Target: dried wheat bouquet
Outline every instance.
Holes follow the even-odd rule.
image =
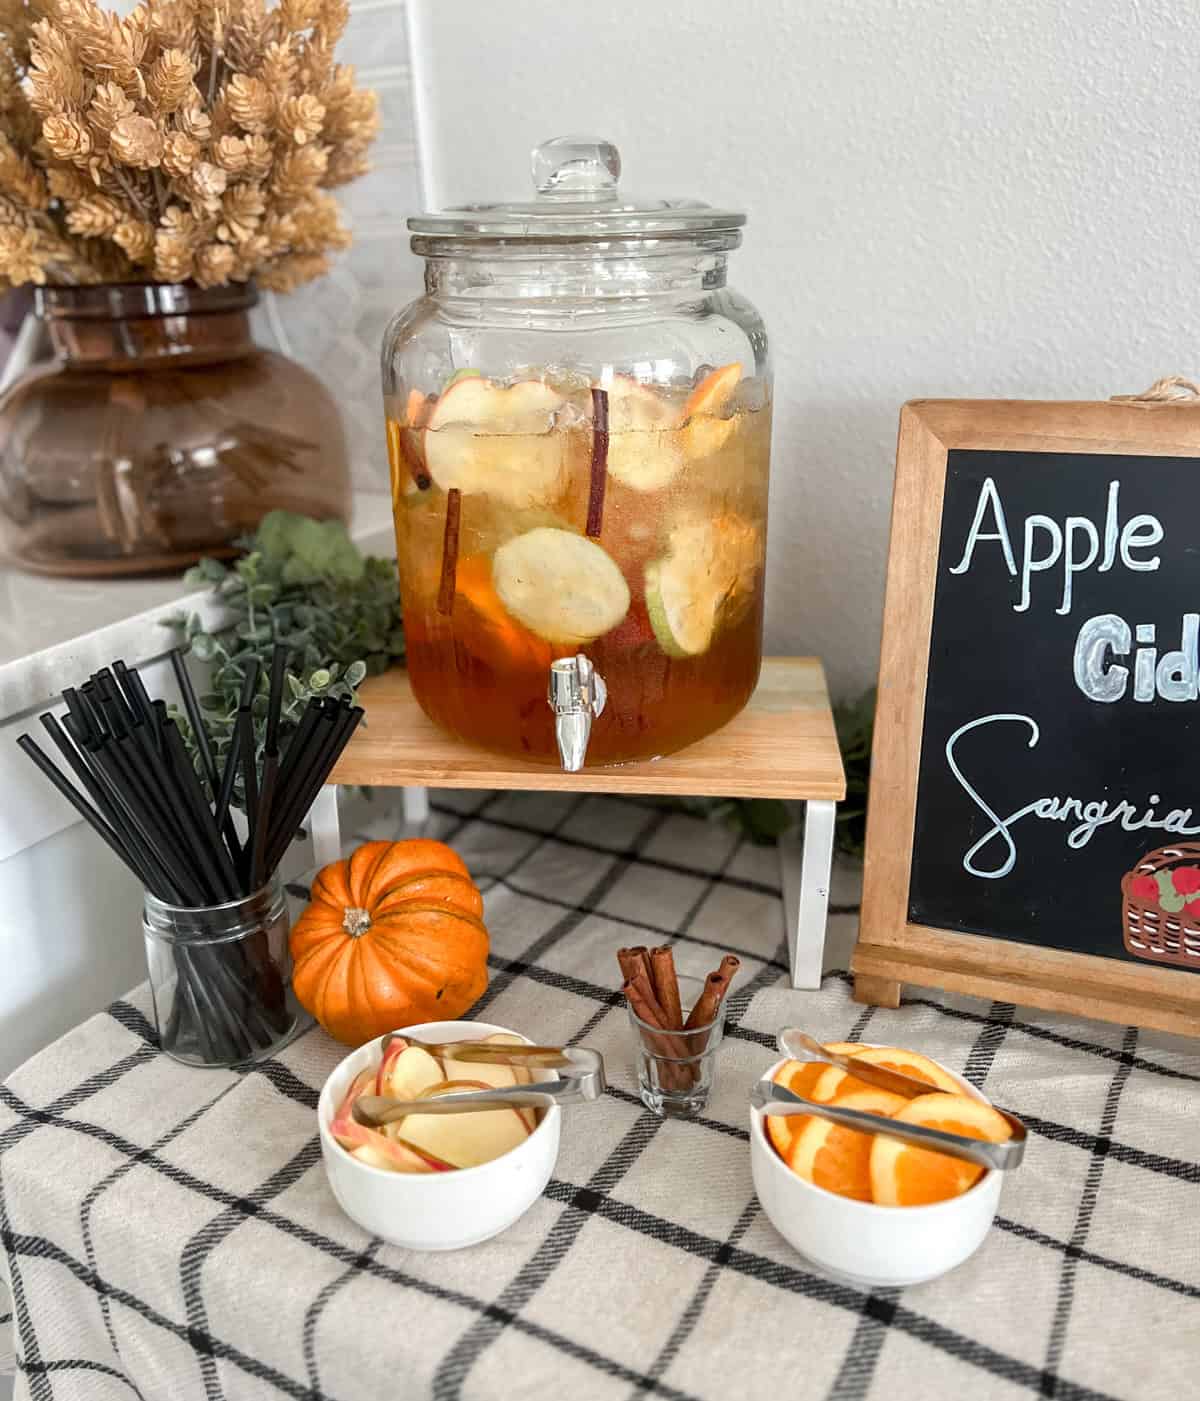
[[[0,0],[0,287],[29,283],[73,284],[121,281],[195,282],[205,287],[253,277],[266,288],[286,291],[327,271],[327,254],[350,242],[330,190],[366,170],[366,151],[378,127],[375,93],[356,88],[352,68],[334,63],[334,48],[348,21],[348,0],[285,0],[269,9],[264,0],[146,0],[123,19],[88,0]]]

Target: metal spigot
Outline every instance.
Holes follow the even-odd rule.
[[[578,654],[574,657],[559,659],[551,663],[548,690],[548,701],[555,714],[555,732],[563,771],[578,772],[584,764],[593,718],[602,714],[607,698],[607,690],[603,679],[585,655]]]

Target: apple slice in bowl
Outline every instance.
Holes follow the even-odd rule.
[[[357,1124],[348,1109],[357,1093],[373,1094],[382,1078],[390,1095],[397,1075],[403,1086],[424,1085],[412,1099],[463,1089],[492,1088],[496,1071],[508,1071],[511,1077],[501,1084],[519,1084],[527,1072],[522,1069],[448,1060],[436,1080],[427,1060],[439,1064],[419,1044],[490,1039],[532,1045],[530,1039],[501,1026],[462,1021],[425,1024],[403,1029],[388,1045],[388,1065],[383,1077],[378,1039],[351,1053],[331,1073],[321,1093],[317,1113],[324,1167],[334,1196],[348,1216],[369,1232],[408,1249],[453,1250],[489,1239],[515,1222],[540,1196],[553,1171],[560,1141],[562,1111],[556,1104],[542,1111],[497,1111],[447,1115],[408,1114],[385,1134]],[[496,1120],[496,1128],[461,1142],[462,1125]],[[447,1141],[445,1125],[460,1125]],[[554,1072],[538,1070],[538,1078]]]
[[[511,1109],[461,1114],[408,1114],[401,1122],[400,1131],[405,1141],[421,1152],[458,1168],[471,1168],[495,1160],[514,1149],[529,1136],[530,1129],[520,1109]],[[481,1077],[476,1079],[451,1079],[430,1087],[421,1097],[433,1098],[444,1093],[495,1088]],[[509,1069],[505,1067],[483,1067],[476,1065],[471,1069]],[[509,1079],[506,1085],[511,1086],[516,1081]]]

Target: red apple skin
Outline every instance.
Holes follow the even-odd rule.
[[[409,1047],[410,1043],[402,1037],[393,1037],[381,1060],[375,1075],[375,1095],[384,1095],[384,1084],[392,1063],[403,1051]]]
[[[330,1130],[341,1146],[347,1150],[362,1146],[371,1146],[392,1159],[403,1171],[423,1173],[455,1170],[452,1165],[399,1138],[393,1139],[366,1127],[353,1118],[351,1107],[355,1099],[367,1091],[375,1078],[373,1072],[366,1070],[356,1076],[330,1124]]]

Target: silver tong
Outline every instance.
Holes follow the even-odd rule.
[[[906,1124],[875,1113],[807,1100],[771,1080],[758,1080],[751,1094],[751,1105],[769,1115],[812,1115],[861,1132],[882,1133],[906,1142],[1000,1171],[1016,1169],[1023,1157],[1027,1135],[1025,1125],[1015,1116],[993,1105],[1009,1125],[1013,1136],[1004,1142],[988,1142],[917,1124]],[[938,1091],[927,1083],[879,1066],[860,1063],[853,1057],[830,1051],[798,1028],[786,1028],[776,1038],[781,1052],[793,1059],[822,1061],[844,1070],[866,1083],[910,1099]]]
[[[410,1042],[434,1054],[464,1063],[482,1063],[557,1070],[558,1078],[525,1085],[490,1089],[451,1092],[417,1100],[402,1100],[387,1096],[361,1095],[352,1104],[352,1117],[367,1127],[378,1128],[411,1114],[450,1114],[523,1107],[548,1108],[554,1105],[595,1102],[604,1094],[606,1083],[602,1055],[586,1047],[551,1047],[494,1043],[475,1040],[444,1043]],[[392,1038],[390,1034],[380,1044],[384,1054]]]

